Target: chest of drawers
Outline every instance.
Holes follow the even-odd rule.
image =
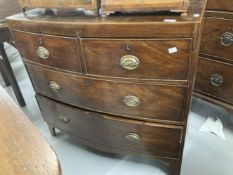
[[[170,166],[172,174],[176,175],[180,174],[187,123],[197,63],[197,59],[200,39],[199,37],[205,1],[192,0],[187,17],[155,15],[112,16],[104,18],[89,16],[62,14],[51,16],[44,14],[40,9],[27,12],[27,17],[21,14],[7,18],[12,33],[31,79],[42,114],[50,129],[52,135],[55,135],[55,127],[68,133],[76,135],[82,143],[106,152],[124,154],[129,153],[133,154],[151,156],[167,162]]]
[[[197,74],[196,86],[195,87],[196,92],[195,95],[203,99],[215,104],[220,105],[229,109],[233,109],[233,95],[232,91],[233,87],[232,81],[233,61],[233,13],[233,2],[225,0],[209,0],[207,6],[206,15],[204,22],[203,36],[201,44],[200,56]]]

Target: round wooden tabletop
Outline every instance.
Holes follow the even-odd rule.
[[[10,98],[0,85],[0,150],[0,167],[1,175],[60,175],[61,171],[59,162],[55,153],[50,146],[33,125],[25,115],[18,107]]]

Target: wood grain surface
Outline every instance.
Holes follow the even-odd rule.
[[[103,145],[113,150],[116,149],[122,150],[124,152],[128,152],[147,155],[153,156],[178,158],[180,157],[180,153],[182,138],[182,127],[178,126],[157,124],[155,123],[143,122],[134,120],[130,120],[119,118],[112,116],[79,109],[51,100],[42,96],[38,95],[37,97],[41,110],[46,121],[54,126],[67,132],[75,134],[81,138],[90,141],[89,146],[94,146],[90,143],[96,144]],[[136,134],[140,137],[140,141],[132,142],[134,141],[128,141],[126,137],[128,133],[132,133]],[[65,123],[58,117],[66,117],[70,122]]]
[[[219,61],[204,58],[200,58],[199,61],[199,65],[197,73],[196,85],[195,90],[218,99],[232,104],[233,106],[233,91],[232,93],[233,84],[232,80],[233,74],[233,65]],[[223,84],[218,87],[212,85],[210,81],[211,76],[215,75],[216,74],[217,74],[223,77]]]
[[[233,33],[233,27],[232,29],[233,23],[233,19],[224,19],[220,18],[206,17],[204,21],[203,27],[203,36],[201,44],[201,48],[200,53],[206,55],[214,56],[219,57],[224,59],[229,60],[233,62],[233,55],[232,57],[233,51],[233,44],[232,44],[229,46],[225,46],[221,45],[220,39],[225,32],[228,32]]]
[[[233,45],[231,44],[225,46],[220,42],[224,35],[227,31],[228,35],[227,41],[229,42],[230,34],[233,35],[233,1],[229,0],[208,0],[205,16],[203,28],[203,36],[201,46],[200,56],[197,75],[196,82],[195,91],[194,95],[204,100],[233,111],[233,97],[232,90],[233,86],[232,82],[233,60]],[[215,74],[220,75],[223,79],[223,83],[219,86],[213,86],[210,81],[210,78]]]
[[[13,101],[0,86],[0,126],[1,124],[0,131],[0,174],[3,175],[60,175],[61,173],[60,166],[56,155],[49,145],[45,140],[35,128],[29,120]]]
[[[22,58],[26,59],[45,65],[62,69],[81,73],[82,72],[78,49],[77,48],[77,42],[76,38],[72,38],[55,36],[38,34],[21,32],[17,31],[13,31],[12,33],[17,47],[20,51]],[[41,46],[47,49],[49,53],[49,55],[47,59],[43,59],[38,56],[37,51],[40,46]]]
[[[187,77],[190,59],[190,53],[192,41],[191,39],[148,39],[123,39],[121,40],[112,38],[114,39],[109,40],[99,39],[83,39],[81,43],[82,43],[87,74],[103,76],[118,77],[133,78],[156,79],[186,80],[187,80]],[[122,57],[127,55],[132,55],[137,57],[140,62],[139,67],[134,70],[127,70],[123,68],[120,64]],[[130,47],[128,51],[127,46]],[[172,49],[175,50],[173,53]]]
[[[114,81],[109,81],[97,79],[93,79],[67,74],[38,67],[27,65],[27,68],[36,92],[59,101],[75,106],[102,112],[134,118],[154,120],[163,120],[181,122],[183,121],[183,110],[185,103],[186,88],[175,85],[164,85],[160,84],[156,85],[141,84],[137,83]],[[136,107],[129,107],[123,102],[125,96],[135,96],[141,100],[140,105]],[[59,84],[61,88],[59,91],[55,92],[50,88],[50,81],[54,81]]]
[[[231,0],[208,0],[207,6],[207,10],[212,10],[227,11],[232,12],[233,10],[233,1]]]
[[[21,14],[7,18],[12,31],[17,31],[42,34],[49,38],[48,35],[77,38],[77,47],[81,54],[80,58],[82,70],[82,75],[62,69],[56,69],[52,65],[39,64],[34,60],[24,60],[31,79],[38,96],[43,95],[40,105],[46,120],[53,135],[55,126],[69,133],[77,135],[79,140],[100,150],[113,153],[129,153],[142,154],[164,159],[170,166],[173,175],[179,175],[180,171],[188,118],[197,67],[202,19],[206,2],[205,0],[190,0],[190,5],[187,12],[187,17],[169,13],[147,14],[117,14],[104,18],[80,14],[73,11],[67,12],[50,14],[42,9],[38,9],[27,12],[27,17]],[[119,65],[119,59],[126,54],[131,54],[138,57],[142,63],[134,73],[121,69]],[[141,144],[129,144],[124,141],[125,134],[132,131],[143,137]],[[128,96],[133,97],[131,102],[132,106],[126,104]],[[169,48],[177,49],[176,53],[169,55]],[[67,51],[71,50],[67,46]],[[134,139],[139,138],[134,135]],[[69,57],[65,59],[73,59]]]
[[[8,22],[12,28],[10,29],[21,30],[27,32],[40,33],[53,35],[66,36],[70,36],[83,38],[88,37],[98,38],[101,37],[106,38],[113,37],[124,38],[122,37],[131,38],[129,37],[136,38],[142,37],[151,38],[155,37],[160,38],[179,38],[183,37],[188,38],[192,38],[199,28],[199,25],[202,19],[206,2],[205,0],[190,0],[190,5],[186,16],[168,15],[170,14],[158,15],[118,15],[105,18],[82,15],[74,13],[64,13],[53,15],[51,15],[44,13],[44,10],[38,9],[28,12],[26,17],[22,14],[15,15],[8,18]],[[163,21],[171,18],[176,20],[176,22],[169,22]]]

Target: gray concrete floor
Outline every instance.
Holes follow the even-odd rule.
[[[27,104],[27,106],[22,109],[27,115],[34,125],[49,142],[57,154],[60,161],[63,172],[63,175],[165,175],[169,174],[169,170],[161,162],[148,158],[141,158],[128,155],[124,156],[114,155],[102,153],[78,143],[75,137],[69,136],[61,132],[56,137],[52,137],[49,133],[47,126],[43,119],[34,96],[35,94],[22,62],[16,50],[7,45],[6,46],[7,52],[10,58],[11,63]],[[199,99],[194,98],[193,101],[189,119],[189,125],[187,133],[187,137],[185,145],[182,169],[182,175],[233,175],[233,123],[232,114],[221,108],[207,103]],[[214,135],[209,133],[203,133],[199,131],[200,126],[203,124],[208,116],[219,117],[223,122],[224,127],[225,141]],[[1,77],[0,79],[0,83],[15,101],[16,101],[14,94],[11,87],[5,87]]]

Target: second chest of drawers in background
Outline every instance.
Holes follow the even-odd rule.
[[[231,109],[233,109],[233,86],[232,82],[233,62],[233,1],[223,0],[208,0],[207,8],[204,22],[200,54],[199,62],[196,81],[195,90],[196,91],[195,95],[203,99],[218,105]]]

